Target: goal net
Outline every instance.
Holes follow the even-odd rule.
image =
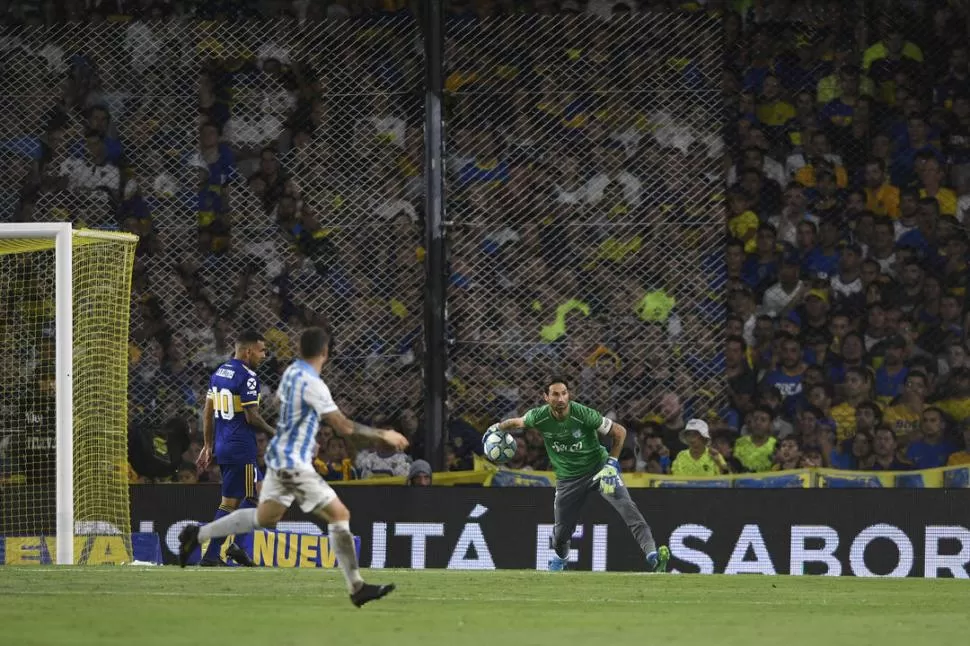
[[[71,229],[69,225],[23,225],[0,225],[0,551],[5,564],[119,562],[131,553],[127,463],[127,365],[131,276],[137,237],[126,234]],[[110,541],[91,553],[95,537],[112,536]]]

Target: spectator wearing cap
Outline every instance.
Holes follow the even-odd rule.
[[[916,469],[926,469],[940,467],[946,465],[950,455],[956,452],[956,447],[950,440],[945,437],[946,423],[943,411],[936,407],[928,407],[923,412],[921,426],[921,438],[910,443],[906,451],[906,459],[913,463]]]
[[[705,477],[715,476],[727,472],[728,468],[722,456],[710,448],[710,436],[708,424],[701,419],[691,419],[686,424],[685,428],[680,434],[679,441],[688,447],[678,452],[671,466],[671,473],[678,476]]]
[[[876,158],[870,158],[866,163],[864,173],[864,188],[866,199],[866,209],[877,215],[887,216],[895,220],[900,217],[900,192],[899,188],[889,183],[886,172],[886,166],[883,160]]]
[[[802,269],[805,274],[814,277],[826,278],[832,275],[837,271],[840,257],[839,245],[841,234],[838,221],[834,218],[826,218],[821,221],[819,228],[819,238],[817,246],[806,254],[802,263]]]
[[[752,411],[749,416],[749,435],[744,435],[736,441],[733,453],[745,469],[751,472],[763,472],[771,470],[773,457],[777,443],[776,438],[771,435],[774,414],[769,407],[759,406]]]
[[[894,335],[879,345],[884,349],[885,355],[883,363],[875,372],[875,391],[877,400],[883,404],[888,404],[902,393],[908,370],[904,362],[904,355],[906,348],[906,341],[898,335]]]
[[[825,289],[809,289],[805,297],[802,322],[802,338],[807,342],[816,339],[823,339],[827,345],[830,337],[828,330],[829,296]]]
[[[762,299],[761,312],[773,316],[778,316],[799,302],[801,295],[808,285],[799,279],[801,262],[796,252],[788,252],[783,257],[778,273],[778,282],[771,286],[766,290]]]
[[[890,428],[898,437],[903,438],[903,443],[908,442],[908,438],[915,435],[919,428],[928,390],[928,382],[927,375],[920,371],[913,370],[908,372],[899,399],[886,409],[883,419],[884,424]]]
[[[414,461],[409,467],[407,481],[407,486],[431,486],[433,477],[431,468],[429,463],[422,459]]]
[[[843,402],[832,408],[831,415],[836,425],[837,438],[840,443],[852,437],[856,432],[857,427],[856,420],[856,407],[869,399],[871,388],[871,377],[867,370],[860,368],[849,368],[846,372],[843,387]]]
[[[758,228],[756,236],[756,250],[754,254],[749,255],[742,268],[742,277],[745,283],[757,293],[762,293],[775,282],[778,276],[780,258],[776,246],[777,234],[775,228],[769,224],[761,224]]]

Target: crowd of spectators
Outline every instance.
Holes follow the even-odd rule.
[[[959,3],[876,4],[866,16],[837,1],[450,0],[446,44],[447,190],[449,229],[449,469],[471,468],[482,428],[538,403],[545,374],[573,374],[573,395],[631,428],[621,459],[623,470],[700,475],[820,466],[901,470],[968,462],[966,424],[970,419],[965,212],[970,206],[970,15]],[[58,218],[140,234],[133,292],[131,410],[134,445],[157,448],[150,435],[168,437],[168,454],[153,456],[182,482],[218,480],[218,470],[195,473],[200,404],[210,372],[230,353],[233,333],[252,326],[265,334],[272,358],[260,369],[268,420],[274,416],[273,392],[300,330],[326,317],[336,330],[337,353],[327,376],[346,414],[399,429],[412,437],[411,456],[363,448],[320,429],[317,468],[329,480],[404,474],[423,452],[422,314],[423,264],[423,61],[415,27],[401,27],[417,4],[396,0],[185,0],[78,0],[63,2],[6,2],[8,28],[0,56],[19,63],[4,80],[12,86],[49,85],[31,98],[0,96],[9,118],[0,125],[5,176],[27,179],[3,187],[0,203],[16,221]],[[549,466],[539,434],[527,429],[510,467],[541,470]],[[86,44],[64,37],[46,41],[17,25],[86,22]],[[645,18],[645,14],[693,14],[683,23]],[[529,22],[528,14],[563,14],[561,22]],[[488,19],[504,16],[505,29],[488,30]],[[153,480],[145,466],[132,479]]]

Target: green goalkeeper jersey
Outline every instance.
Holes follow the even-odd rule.
[[[569,478],[581,476],[600,469],[608,456],[606,449],[600,444],[599,434],[606,434],[610,429],[613,422],[593,409],[574,402],[569,402],[568,417],[560,421],[553,416],[550,406],[546,405],[531,409],[524,416],[525,426],[537,429],[542,435],[549,458],[557,478]]]

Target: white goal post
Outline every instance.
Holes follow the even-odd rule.
[[[17,256],[28,254],[50,254],[53,245],[54,265],[53,269],[55,310],[54,333],[55,357],[53,372],[56,402],[54,432],[56,564],[75,564],[75,532],[76,525],[75,466],[75,333],[77,324],[75,320],[76,274],[80,271],[86,272],[87,282],[96,287],[90,289],[85,307],[91,310],[91,303],[115,300],[115,310],[104,306],[104,317],[110,321],[118,318],[121,299],[125,299],[124,307],[123,334],[127,340],[128,310],[130,299],[130,276],[137,236],[124,233],[74,229],[70,223],[0,223],[0,255]],[[109,366],[117,375],[117,349],[113,355],[100,359],[95,352],[87,352],[90,357],[80,357],[79,371],[84,371],[91,361],[116,362]],[[14,286],[13,291],[30,292],[30,283]],[[87,253],[100,255],[101,261],[87,260]],[[25,521],[25,533],[30,534],[33,528]],[[129,273],[125,280],[117,279],[125,270]],[[93,332],[88,343],[93,344],[98,334]],[[123,295],[121,285],[128,285],[127,294]],[[112,499],[108,504],[117,507],[120,503]],[[120,532],[130,532],[130,527],[121,527]],[[116,390],[118,380],[110,380]],[[49,268],[49,255],[43,261]],[[92,373],[91,382],[99,381]],[[97,287],[103,281],[104,289]]]

